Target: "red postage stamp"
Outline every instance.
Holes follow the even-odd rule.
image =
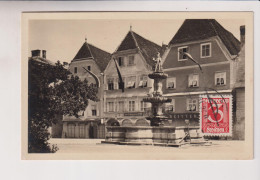
[[[226,95],[222,96],[218,95],[202,95],[200,101],[200,127],[201,131],[204,135],[217,136],[231,136],[232,134],[232,96],[230,95]]]

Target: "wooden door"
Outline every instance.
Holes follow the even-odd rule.
[[[74,138],[75,136],[75,124],[68,124],[68,138]]]

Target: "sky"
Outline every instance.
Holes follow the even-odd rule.
[[[29,20],[29,53],[33,50],[38,49],[43,50],[47,50],[47,58],[55,63],[58,59],[62,62],[70,62],[75,56],[87,37],[87,42],[97,47],[110,53],[113,53],[120,44],[130,29],[131,25],[133,31],[147,39],[159,45],[168,44],[184,21],[184,19],[152,20],[117,20],[92,19],[88,20]],[[239,41],[240,37],[240,33],[239,29],[241,25],[244,25],[244,21],[237,19],[216,19],[222,26],[233,34]],[[27,55],[31,57],[31,54]]]

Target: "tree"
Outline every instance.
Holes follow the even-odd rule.
[[[48,141],[50,136],[48,129],[51,125],[57,121],[57,115],[69,115],[78,117],[79,111],[84,111],[88,104],[88,100],[98,101],[97,94],[97,89],[95,86],[89,85],[86,79],[82,81],[76,76],[71,75],[69,71],[65,69],[63,65],[58,61],[55,65],[39,62],[32,59],[29,60],[28,93],[28,153],[42,153],[55,152],[58,148],[55,146],[50,147]]]

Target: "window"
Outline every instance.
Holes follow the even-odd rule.
[[[133,66],[134,64],[134,56],[129,56],[128,59],[128,66]]]
[[[199,75],[197,74],[191,74],[190,76],[189,74],[188,85],[190,87],[199,87]]]
[[[147,87],[148,78],[145,74],[144,76],[141,76],[140,79],[139,83],[139,87]]]
[[[185,54],[182,53],[188,52],[188,47],[186,46],[184,47],[179,47],[178,50],[178,61],[188,60],[187,59],[187,58]]]
[[[187,111],[198,111],[197,104],[197,100],[195,99],[187,99]]]
[[[211,43],[203,43],[205,44],[201,44],[201,58],[210,57],[211,57]]]
[[[131,111],[135,111],[135,101],[129,101],[129,109],[130,113]]]
[[[141,106],[140,110],[143,112],[146,112],[147,110],[147,103],[143,101],[140,101],[140,108]]]
[[[114,82],[113,78],[109,78],[107,81],[108,85],[108,90],[114,90]]]
[[[114,110],[114,102],[108,102],[108,112],[113,112]]]
[[[114,81],[114,89],[119,89],[119,78],[115,78]]]
[[[97,116],[97,112],[96,105],[92,105],[91,108],[92,112],[92,116]]]
[[[118,103],[119,107],[119,109],[118,107],[119,112],[124,112],[124,101],[119,101]]]
[[[118,57],[118,65],[120,66],[124,66],[124,57]]]
[[[215,85],[219,86],[220,85],[225,85],[226,83],[226,72],[219,72],[215,73]]]
[[[77,67],[74,67],[74,73],[77,74]]]
[[[169,103],[165,103],[165,111],[168,112],[175,112],[175,99],[171,99],[173,100]]]
[[[87,68],[90,72],[91,70],[91,66],[87,66]]]
[[[127,88],[135,88],[136,77],[134,76],[130,77],[129,76],[127,83]]]
[[[168,78],[167,81],[167,88],[170,89],[175,89],[176,87],[176,78],[174,77],[170,77],[172,78]]]

